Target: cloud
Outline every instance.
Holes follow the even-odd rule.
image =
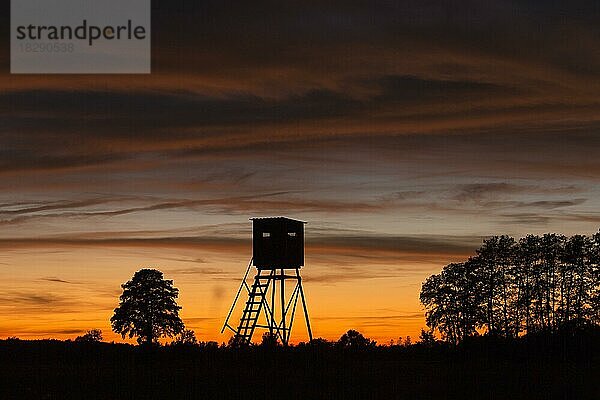
[[[69,284],[73,283],[73,282],[65,280],[55,277],[43,277],[38,280],[50,282],[61,283]]]
[[[202,322],[207,321],[218,320],[218,318],[210,317],[189,317],[184,319],[187,321],[194,322]]]
[[[574,206],[579,205],[587,201],[587,199],[579,198],[580,199],[566,200],[544,200],[528,202],[506,202],[506,205],[513,207],[520,208],[529,208],[550,209],[550,210],[559,208],[570,207]],[[489,202],[489,206],[494,206],[495,202]]]
[[[100,198],[95,199],[91,199],[79,201],[72,201],[66,200],[64,201],[50,202],[46,204],[38,204],[33,206],[29,206],[21,208],[14,208],[14,205],[9,205],[12,209],[0,209],[0,214],[9,215],[17,215],[30,214],[56,210],[71,210],[104,204],[111,201],[119,201],[119,198],[110,199]]]
[[[216,268],[178,268],[176,269],[170,269],[165,271],[166,273],[176,275],[192,275],[213,276],[221,276],[226,274],[224,270]]]
[[[168,261],[182,262],[196,264],[203,264],[207,263],[207,260],[203,258],[196,258],[190,259],[186,258],[166,257],[161,258]],[[190,271],[191,271],[195,270],[194,269],[193,267]]]
[[[395,253],[459,255],[467,253],[474,249],[481,240],[481,237],[448,236],[440,235],[405,236],[383,235],[371,234],[373,235],[331,236],[323,236],[314,238],[307,238],[307,246],[312,246],[317,249],[338,250],[342,250],[346,248],[352,248],[359,251],[363,250],[367,256],[370,251],[375,251]]]
[[[500,214],[501,219],[500,222],[506,225],[522,224],[531,225],[546,225],[554,219],[549,216],[537,213],[506,213],[504,214]]]
[[[548,195],[552,194],[557,195],[570,195],[583,191],[574,185],[570,185],[554,187],[545,187],[538,185],[531,185],[517,184],[506,182],[487,182],[483,183],[475,183],[459,185],[457,188],[457,192],[451,199],[464,202],[469,201],[479,201],[486,200],[500,196],[529,194],[530,195]],[[532,207],[536,205],[543,207],[545,205],[543,201],[537,202],[523,203]],[[581,201],[581,198],[576,201]],[[489,202],[487,204],[492,205]]]
[[[375,334],[379,336],[382,333],[381,330],[390,330],[401,331],[404,325],[409,324],[419,323],[424,326],[424,312],[408,312],[399,314],[359,315],[357,316],[351,315],[344,317],[339,316],[315,317],[310,318],[321,323],[328,322],[335,322],[339,324],[343,324],[347,327],[354,327],[354,329],[368,329],[372,328],[379,329],[380,331]]]
[[[421,319],[424,317],[424,313],[420,312],[414,312],[412,313],[407,313],[391,315],[387,314],[378,315],[358,316],[336,316],[318,317],[314,317],[315,320],[340,320],[349,321],[347,320],[364,321],[381,320],[383,321],[388,320]]]
[[[366,213],[389,208],[389,204],[377,200],[369,201],[333,200],[304,198],[297,196],[293,196],[294,192],[274,192],[270,193],[259,193],[245,196],[197,199],[168,199],[164,201],[158,201],[154,199],[140,199],[136,200],[125,197],[91,199],[80,201],[61,201],[16,209],[0,209],[0,216],[6,216],[0,220],[0,225],[18,225],[32,220],[116,217],[129,214],[171,210],[199,210],[209,213],[224,213],[234,215],[245,214],[316,212],[320,213],[327,212]],[[106,209],[110,203],[121,203],[134,202],[146,204],[132,207],[118,207],[114,205]],[[104,210],[91,206],[103,206]],[[46,211],[61,211],[50,213]]]
[[[31,248],[62,248],[77,247],[81,248],[92,247],[123,248],[181,248],[198,249],[202,248],[215,251],[234,250],[247,247],[247,243],[241,240],[232,238],[210,238],[188,237],[136,238],[120,238],[110,239],[106,238],[88,239],[82,239],[74,237],[68,237],[58,238],[42,238],[4,239],[0,239],[0,248],[8,249]]]
[[[471,201],[475,200],[478,201],[493,195],[502,194],[506,194],[521,193],[528,190],[530,188],[505,182],[499,182],[495,183],[482,183],[466,184],[459,187],[458,193],[452,198],[459,201]]]
[[[17,313],[20,315],[37,315],[41,313],[61,314],[78,313],[84,308],[91,309],[102,307],[90,300],[83,299],[73,295],[60,294],[49,291],[40,294],[38,290],[15,290],[9,289],[4,291],[0,298],[1,302],[0,309],[0,314],[11,313]]]
[[[393,262],[409,256],[417,260],[430,257],[453,257],[468,255],[482,242],[480,237],[445,236],[439,235],[403,236],[368,234],[355,234],[351,236],[318,234],[309,236],[306,241],[307,256],[317,258],[330,257],[341,258],[348,257],[363,261],[367,259],[374,263],[378,258],[384,262]],[[112,248],[162,248],[185,249],[241,253],[248,254],[251,247],[250,238],[197,236],[129,237],[127,232],[117,234],[108,232],[104,235],[98,232],[92,235],[60,236],[41,238],[0,239],[0,248],[7,250],[23,249],[91,248],[99,247]],[[169,272],[179,274],[195,274],[217,276],[224,273],[221,269],[209,267],[197,267],[195,268],[174,268]]]
[[[364,267],[343,267],[343,263],[337,262],[335,267],[326,272],[321,272],[322,269],[314,269],[302,279],[313,284],[335,285],[335,284],[359,280],[363,281],[375,279],[385,279],[406,277],[412,275],[425,273],[423,269],[408,268],[404,267],[389,268],[383,268],[372,265],[366,270]]]
[[[50,294],[40,294],[21,292],[13,292],[10,298],[13,302],[20,303],[26,305],[34,305],[57,304],[61,304],[65,301],[63,298]]]

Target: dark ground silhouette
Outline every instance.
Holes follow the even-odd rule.
[[[33,341],[11,340],[0,341],[0,399],[241,399],[245,398],[292,399],[535,399],[600,399],[600,333],[596,328],[583,332],[563,332],[550,335],[538,334],[519,339],[482,337],[470,338],[457,347],[439,342],[432,345],[341,347],[315,340],[315,344],[285,348],[279,347],[221,348],[214,346],[181,345],[147,348],[122,344],[67,342],[52,340]]]

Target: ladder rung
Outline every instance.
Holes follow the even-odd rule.
[[[245,331],[245,332],[250,330],[253,328],[251,327],[245,326],[241,326],[239,327],[238,328],[238,332]]]

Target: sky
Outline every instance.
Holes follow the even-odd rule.
[[[314,336],[333,339],[352,328],[382,343],[409,335],[415,339],[425,323],[418,297],[422,281],[448,263],[466,259],[489,235],[508,234],[518,237],[531,233],[593,234],[600,226],[600,5],[595,1],[420,1],[244,2],[171,0],[152,4],[152,75],[10,75],[8,41],[10,25],[7,1],[0,8],[0,337],[71,339],[91,328],[102,329],[106,340],[121,341],[108,324],[123,284],[140,268],[158,268],[179,288],[183,322],[202,340],[228,341],[229,335],[218,333],[252,254],[250,216],[284,215],[306,221],[306,264],[302,272]],[[297,319],[292,341],[306,340],[306,331]]]

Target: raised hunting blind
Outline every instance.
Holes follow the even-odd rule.
[[[271,218],[252,218],[253,228],[253,265],[260,269],[293,268],[300,268],[304,263],[304,226],[305,222],[283,217],[273,217]]]
[[[278,338],[284,345],[288,344],[299,299],[301,301],[309,339],[313,340],[302,283],[299,271],[304,264],[304,226],[306,222],[283,217],[267,217],[265,218],[251,218],[253,228],[252,232],[253,255],[222,329],[221,334],[226,328],[234,332],[234,340],[239,344],[250,344],[254,333],[257,328],[266,330],[273,336]],[[229,321],[236,309],[236,304],[244,292],[248,296],[241,313],[240,322],[237,328],[230,325]],[[256,267],[257,272],[250,286],[248,279],[252,266]],[[292,285],[286,285],[286,281],[293,281]]]

